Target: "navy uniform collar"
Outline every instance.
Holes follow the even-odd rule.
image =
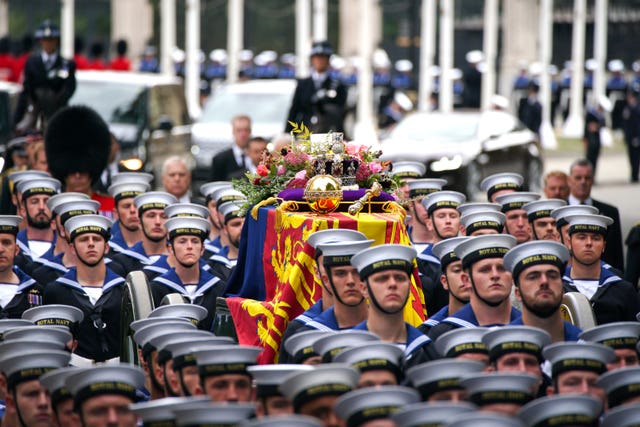
[[[446,318],[441,323],[448,323],[460,327],[468,328],[480,326],[470,304],[469,303],[464,306],[457,312]],[[512,306],[510,316],[510,322],[516,319],[521,316],[521,312]],[[482,325],[487,327],[496,326],[504,326],[502,325],[497,324],[493,325]]]
[[[405,322],[407,337],[407,343],[397,343],[395,344],[402,347],[404,352],[404,358],[406,359],[417,350],[427,344],[431,342],[431,339],[416,328]],[[367,326],[367,322],[366,320],[352,328],[355,330],[360,330],[369,331]]]
[[[430,242],[427,246],[421,253],[417,255],[417,258],[434,264],[439,265],[441,264],[439,258],[434,255],[433,254],[432,250],[433,246]]]
[[[322,312],[317,316],[303,323],[307,326],[314,329],[328,332],[340,330],[335,314],[334,308],[333,306]],[[350,327],[345,329],[351,329]]]
[[[600,287],[608,285],[614,283],[624,280],[618,276],[610,270],[605,268],[601,267],[600,276],[598,279],[598,286]],[[563,281],[572,286],[573,286],[573,280],[574,280],[571,276],[571,267],[572,266],[568,265],[565,270]],[[588,278],[584,280],[589,280]]]
[[[579,340],[579,336],[582,332],[582,330],[569,322],[563,320],[564,328],[564,341],[572,341],[574,342]],[[509,326],[524,326],[522,316],[509,323]]]
[[[153,281],[168,287],[174,290],[184,296],[187,296],[192,302],[199,297],[203,295],[208,290],[220,282],[220,278],[214,276],[207,271],[200,269],[200,280],[193,295],[189,294],[174,268],[172,268],[160,276],[155,278]]]
[[[86,295],[84,288],[77,281],[77,271],[76,267],[71,267],[64,275],[56,279],[56,283],[73,288]],[[115,287],[125,283],[125,279],[119,276],[107,267],[106,271],[106,275],[102,286],[103,294]]]

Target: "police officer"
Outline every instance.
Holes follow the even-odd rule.
[[[288,116],[288,121],[299,124],[303,123],[315,133],[325,133],[330,131],[339,132],[344,132],[344,120],[347,92],[344,86],[340,81],[329,76],[329,60],[333,52],[330,44],[326,41],[314,43],[311,50],[311,63],[312,69],[310,77],[299,80],[294,95],[291,107]],[[285,132],[291,131],[292,127],[288,122]]]

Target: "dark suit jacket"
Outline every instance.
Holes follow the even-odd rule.
[[[344,123],[345,107],[347,96],[347,92],[345,86],[337,80],[330,77],[326,78],[319,89],[316,89],[313,79],[311,77],[298,80],[298,84],[295,91],[288,117],[288,121],[300,124],[303,123],[311,130],[317,133],[325,133],[330,131],[339,132],[344,132]],[[286,127],[286,132],[291,131],[291,127],[287,122]]]
[[[215,155],[212,160],[212,164],[211,177],[212,181],[227,181],[233,178],[242,178],[247,170],[243,165],[238,165],[235,158],[232,147]]]
[[[616,207],[598,200],[593,199],[593,206],[599,209],[600,213],[613,219],[615,221],[608,229],[605,252],[602,257],[602,260],[619,270],[624,272],[624,265],[623,244],[621,226],[621,222],[619,212]]]
[[[76,81],[75,76],[76,66],[74,61],[63,58],[59,52],[51,69],[46,69],[40,53],[36,53],[28,58],[25,64],[23,89],[16,112],[15,123],[20,121],[29,103],[33,103],[46,118],[54,114],[57,110],[66,105],[76,89]]]

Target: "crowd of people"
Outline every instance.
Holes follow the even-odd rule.
[[[578,158],[568,170],[546,174],[543,195],[527,191],[523,177],[507,171],[487,177],[481,183],[487,202],[469,202],[464,194],[446,190],[447,180],[427,178],[425,164],[408,161],[395,163],[390,172],[403,184],[397,198],[410,215],[405,230],[412,244],[374,244],[372,237],[351,229],[332,228],[312,233],[304,243],[314,251],[315,281],[322,295],[282,330],[276,364],[257,364],[263,348],[238,343],[230,336],[215,335],[236,265],[241,261],[244,195],[229,181],[257,168],[269,141],[253,136],[248,115],[233,118],[234,146],[212,158],[211,180],[191,194],[190,170],[181,157],[166,159],[159,184],[147,173],[119,171],[112,163],[116,143],[106,123],[88,106],[62,106],[47,116],[45,134],[30,132],[13,141],[0,196],[0,400],[4,401],[3,427],[74,427],[174,425],[374,427],[461,426],[631,426],[640,424],[640,298],[638,294],[640,236],[637,228],[632,229],[626,266],[618,208],[592,197],[595,163]],[[313,76],[299,82],[291,120],[322,124],[316,114],[335,108],[342,96],[341,83],[328,76],[331,50],[325,42],[312,47]],[[129,273],[142,272],[151,313],[126,325],[122,315]],[[44,51],[31,60],[44,67],[49,61],[61,87],[68,83],[67,62],[46,44],[60,35],[47,23],[39,36]],[[407,323],[404,310],[413,286],[419,288],[422,324]],[[124,336],[136,342],[139,366],[121,363]],[[574,296],[573,323],[566,320],[565,294]]]

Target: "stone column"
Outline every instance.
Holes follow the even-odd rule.
[[[111,40],[126,39],[129,49],[129,55],[133,63],[132,68],[137,70],[137,63],[147,42],[153,36],[153,10],[148,0],[111,0]]]

